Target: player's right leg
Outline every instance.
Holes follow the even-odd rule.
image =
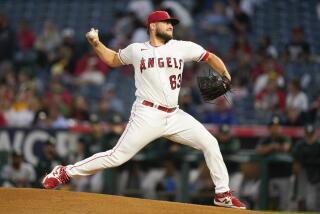
[[[131,116],[126,128],[115,147],[113,149],[103,152],[95,154],[88,158],[71,165],[65,166],[56,166],[51,173],[50,173],[43,179],[42,183],[45,188],[54,188],[60,184],[68,182],[70,178],[75,177],[92,175],[104,169],[118,166],[124,163],[133,157],[141,149],[150,142],[161,136],[164,128],[160,118],[164,115],[159,110],[142,105],[141,103],[135,102],[132,108]]]
[[[218,143],[215,137],[199,122],[191,116],[185,112],[180,110],[168,118],[168,124],[166,132],[166,138],[171,140],[203,151],[206,163],[210,171],[210,174],[214,184],[215,184],[215,191],[214,204],[218,206],[231,207],[236,208],[245,209],[245,205],[240,202],[230,191],[229,186],[229,177],[228,172],[222,157]]]

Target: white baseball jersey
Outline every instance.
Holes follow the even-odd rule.
[[[189,41],[170,40],[170,41],[163,45],[158,47],[151,46],[150,42],[140,43],[134,43],[119,51],[118,56],[121,62],[125,65],[133,64],[135,72],[135,85],[137,89],[135,95],[139,98],[147,100],[156,104],[168,107],[176,107],[178,103],[178,99],[181,83],[184,62],[195,61],[200,61],[205,59],[208,57],[209,53],[199,45]]]
[[[139,151],[148,144],[158,138],[164,137],[172,141],[180,143],[198,149],[202,150],[214,184],[216,193],[222,193],[230,190],[228,186],[229,180],[228,173],[221,154],[217,140],[208,131],[201,123],[185,112],[177,107],[179,93],[184,62],[205,60],[210,54],[200,46],[192,42],[172,40],[163,45],[158,47],[153,47],[149,42],[132,44],[118,53],[118,57],[124,65],[130,64],[134,65],[135,75],[136,94],[137,98],[133,105],[130,118],[125,130],[114,148],[110,150],[98,153],[84,160],[78,162],[72,165],[68,165],[66,171],[70,177],[84,176],[93,174],[104,169],[118,166],[124,163],[130,159]],[[144,104],[144,100],[151,102],[156,105],[175,109],[172,111],[163,111],[157,107]]]

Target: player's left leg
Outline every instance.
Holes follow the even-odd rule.
[[[164,128],[165,112],[160,111],[157,109],[148,107],[139,102],[135,102],[132,109],[131,116],[125,130],[122,134],[116,145],[112,149],[102,152],[97,153],[87,158],[76,163],[65,166],[58,165],[43,179],[42,183],[44,187],[49,189],[57,187],[58,185],[67,183],[72,178],[91,175],[108,168],[117,167],[129,160],[139,151],[150,142],[162,136]]]
[[[182,144],[187,145],[200,150],[203,152],[207,165],[210,171],[211,177],[215,186],[215,193],[216,193],[214,201],[215,204],[221,206],[232,207],[245,209],[245,205],[244,205],[236,198],[231,194],[229,187],[229,176],[224,162],[222,157],[218,143],[215,137],[199,122],[191,116],[183,111],[179,109],[178,111],[169,116],[168,119],[165,137],[171,140]]]

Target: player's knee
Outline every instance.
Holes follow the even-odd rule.
[[[115,152],[111,157],[112,166],[115,167],[117,167],[123,164],[129,160],[130,158],[127,156],[121,153],[117,152]]]
[[[118,161],[116,161],[112,163],[112,167],[117,167],[123,164],[125,162],[121,161],[122,162]]]
[[[117,167],[121,165],[127,161],[124,159],[113,158],[112,160],[111,158],[112,167]]]
[[[212,137],[211,142],[211,144],[214,144],[215,146],[219,146],[217,139],[214,137]]]
[[[217,139],[211,135],[211,136],[206,137],[208,138],[201,138],[203,139],[201,145],[202,145],[201,148],[203,150],[207,150],[211,148],[214,148],[219,147]]]

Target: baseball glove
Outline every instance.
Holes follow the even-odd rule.
[[[231,81],[227,78],[224,76],[222,76],[216,72],[212,70],[209,70],[209,74],[206,76],[201,76],[197,77],[197,81],[200,92],[201,95],[204,101],[209,102],[207,101],[212,101],[221,96],[226,94],[231,88]]]

